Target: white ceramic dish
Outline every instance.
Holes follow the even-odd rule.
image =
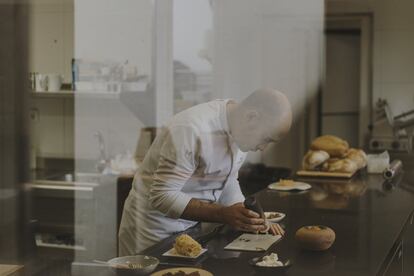
[[[272,222],[278,222],[282,220],[286,215],[284,213],[276,212],[264,212],[265,218],[266,216],[267,221]],[[271,218],[267,218],[270,216],[275,214],[279,215],[277,216],[279,217]]]
[[[270,189],[282,191],[299,190],[303,190],[301,191],[307,190],[311,188],[311,185],[307,183],[294,181],[294,184],[289,186],[280,185],[279,181],[268,185],[269,190]]]
[[[154,257],[142,255],[136,255],[134,256],[126,256],[114,258],[108,261],[107,263],[116,274],[116,275],[129,276],[134,276],[147,275],[156,269],[159,263],[158,259]],[[130,264],[138,265],[136,268],[128,268],[129,263]]]
[[[176,252],[177,251],[173,248],[172,248],[166,252],[162,254],[162,256],[175,257],[191,259],[195,259],[197,258],[206,252],[208,250],[205,248],[203,248],[198,255],[193,257],[189,256],[182,255]]]
[[[198,272],[200,276],[213,276],[213,274],[205,270],[199,268],[191,267],[178,267],[174,268],[171,268],[158,271],[150,275],[153,276],[161,276],[166,274],[169,273],[173,274],[178,272],[181,271],[187,273]]]

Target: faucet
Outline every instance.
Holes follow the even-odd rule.
[[[107,160],[106,156],[104,139],[102,133],[99,131],[98,131],[94,133],[94,135],[98,140],[99,153],[99,157],[97,161],[96,168],[98,171],[98,172],[102,173],[105,169],[107,166]]]

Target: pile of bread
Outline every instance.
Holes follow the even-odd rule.
[[[201,245],[190,236],[186,234],[181,234],[183,235],[178,236],[175,240],[174,248],[178,254],[191,257],[195,257],[199,255],[200,254],[202,249]]]
[[[364,151],[360,149],[350,148],[348,143],[340,138],[332,135],[325,135],[319,137],[312,141],[310,149],[303,158],[302,165],[303,169],[309,171],[318,171],[344,173],[352,173],[366,166],[367,162],[367,157]]]

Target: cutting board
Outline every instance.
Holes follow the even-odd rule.
[[[253,251],[266,251],[270,246],[282,238],[280,235],[262,234],[242,234],[225,247],[223,248],[229,250]]]
[[[296,173],[298,176],[302,176],[321,177],[325,177],[344,178],[350,178],[354,175],[356,171],[351,173],[330,172],[316,171],[309,171],[301,170]]]

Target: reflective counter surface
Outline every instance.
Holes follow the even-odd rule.
[[[346,180],[311,178],[299,178],[313,186],[310,190],[301,192],[282,192],[266,189],[256,194],[262,204],[265,211],[279,211],[286,214],[286,218],[281,221],[286,231],[285,237],[270,248],[266,253],[276,252],[281,259],[289,259],[293,260],[293,265],[285,275],[374,275],[388,273],[393,269],[400,270],[398,262],[396,266],[391,260],[397,255],[394,261],[400,257],[398,249],[404,235],[411,226],[410,222],[414,205],[414,192],[406,187],[414,187],[413,174],[403,174],[397,177],[393,183],[385,183],[381,175],[371,175],[361,172],[350,180]],[[208,252],[199,261],[191,264],[207,270],[216,275],[256,275],[252,267],[248,264],[249,260],[265,253],[233,251],[223,250],[224,246],[241,234],[226,227],[221,228],[218,232],[206,236],[205,227],[198,226],[186,232],[196,238],[205,237]],[[336,233],[336,241],[330,249],[324,252],[310,252],[299,249],[294,239],[296,230],[305,225],[323,225],[331,227]],[[146,250],[142,253],[158,257],[173,246],[175,235]],[[161,257],[162,262],[169,262],[174,266],[174,261]],[[166,265],[160,265],[157,270],[170,267]]]

